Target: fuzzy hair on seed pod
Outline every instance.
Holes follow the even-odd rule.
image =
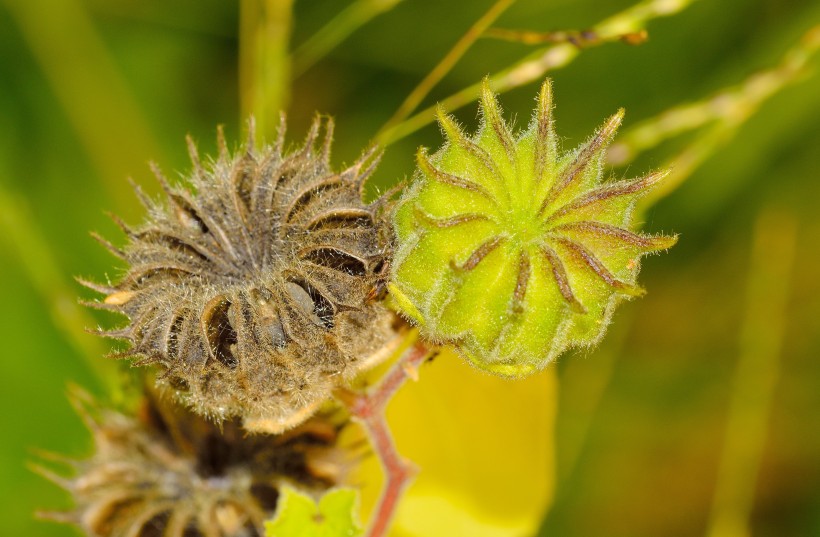
[[[124,276],[111,286],[80,282],[108,296],[90,305],[127,315],[129,324],[101,335],[128,340],[131,348],[118,356],[134,359],[134,365],[159,364],[166,372],[157,382],[174,389],[193,410],[218,421],[239,416],[249,431],[277,432],[296,425],[311,415],[336,387],[383,357],[394,338],[392,314],[372,297],[374,290],[382,287],[392,251],[387,197],[366,205],[362,200],[363,187],[379,159],[373,148],[341,173],[333,171],[329,162],[334,122],[326,119],[324,143],[316,147],[322,120],[317,116],[301,149],[285,152],[283,126],[275,144],[256,150],[252,121],[248,142],[235,153],[229,152],[220,129],[218,158],[202,162],[191,139],[187,139],[194,170],[185,180],[190,186],[171,186],[156,166],[152,167],[167,196],[167,204],[156,204],[137,191],[150,213],[143,225],[133,229],[114,217],[130,241],[122,250],[96,237],[130,266]]]
[[[66,477],[41,465],[33,465],[34,470],[67,490],[74,497],[75,509],[67,512],[40,513],[43,518],[76,525],[87,535],[95,537],[260,537],[265,535],[264,523],[275,511],[282,487],[286,485],[315,494],[323,493],[341,478],[345,458],[334,445],[341,425],[331,421],[329,416],[318,416],[281,435],[247,435],[237,420],[226,420],[221,427],[155,394],[148,394],[135,418],[102,407],[85,392],[75,389],[70,399],[93,436],[96,452],[87,460],[73,460],[57,455],[42,454],[44,458],[71,468],[73,475]]]
[[[623,118],[623,109],[608,119],[588,141],[572,151],[560,151],[552,113],[552,88],[549,80],[543,83],[529,128],[517,134],[505,119],[486,78],[480,103],[481,127],[471,137],[441,108],[437,117],[447,142],[432,156],[422,148],[417,155],[418,167],[414,183],[398,202],[394,219],[396,244],[389,291],[398,308],[429,340],[452,345],[476,367],[508,378],[530,374],[544,367],[569,348],[594,346],[602,337],[618,303],[644,293],[637,281],[641,257],[674,246],[677,236],[647,235],[634,231],[633,212],[637,200],[666,177],[665,170],[626,181],[608,181],[603,174],[604,155]]]

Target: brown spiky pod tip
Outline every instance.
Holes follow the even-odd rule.
[[[71,460],[52,455],[46,457],[69,467],[73,475],[66,477],[41,465],[33,465],[34,470],[70,492],[76,505],[72,511],[40,514],[43,518],[76,525],[87,535],[97,537],[260,537],[264,535],[264,523],[275,511],[281,488],[285,483],[319,495],[342,478],[346,456],[334,446],[343,423],[327,415],[318,416],[281,435],[247,435],[237,420],[226,420],[220,426],[150,392],[134,417],[103,408],[87,394],[75,389],[71,399],[93,436],[96,453],[87,460]]]
[[[233,417],[243,418],[248,429],[276,432],[296,425],[311,415],[336,386],[354,377],[394,335],[392,314],[372,297],[385,276],[392,253],[389,213],[384,202],[362,203],[362,189],[379,158],[372,149],[344,171],[334,172],[329,163],[333,122],[316,117],[302,147],[285,152],[283,127],[275,143],[256,150],[251,121],[249,141],[232,153],[220,133],[217,159],[200,159],[193,141],[187,140],[193,167],[182,186],[171,185],[156,165],[152,167],[168,199],[165,204],[145,201],[149,214],[144,223],[135,229],[116,219],[129,241],[123,249],[99,239],[130,266],[124,276],[112,286],[91,286],[107,295],[95,306],[127,315],[129,324],[102,335],[128,340],[131,348],[124,355],[138,365],[156,363],[166,371],[158,382],[175,390],[194,411],[218,421]],[[326,132],[323,143],[316,142],[323,123]]]

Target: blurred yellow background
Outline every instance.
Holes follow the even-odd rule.
[[[567,65],[553,71],[558,132],[572,148],[621,105],[627,109],[623,143],[648,146],[632,163],[613,169],[614,177],[634,176],[677,159],[681,185],[642,214],[645,230],[680,233],[680,243],[666,255],[646,259],[641,279],[649,295],[621,307],[600,349],[566,355],[551,368],[558,380],[555,430],[525,432],[537,422],[549,426],[553,409],[538,408],[454,425],[502,434],[516,445],[487,454],[486,465],[511,480],[502,484],[554,497],[540,532],[546,536],[666,537],[708,535],[799,536],[820,535],[820,220],[820,77],[816,58],[799,75],[782,69],[768,77],[748,78],[778,66],[785,55],[820,18],[818,0],[723,0],[719,2],[668,0],[642,3],[682,12],[648,21],[649,40],[635,47],[616,40],[584,47],[562,44]],[[34,510],[69,506],[67,495],[25,468],[34,447],[84,456],[90,440],[64,397],[69,380],[105,395],[118,368],[100,358],[107,345],[82,332],[82,327],[112,321],[76,307],[77,296],[90,297],[71,277],[115,278],[122,269],[88,235],[89,229],[122,240],[104,210],[136,223],[143,216],[126,179],[131,176],[152,195],[159,193],[146,162],[156,160],[171,177],[188,170],[184,136],[190,132],[204,153],[215,151],[215,125],[224,123],[229,141],[243,134],[239,102],[239,5],[215,0],[0,0],[0,405],[0,535],[70,536],[74,529],[33,520]],[[334,164],[353,161],[408,95],[494,2],[443,0],[295,0],[292,44],[297,53],[288,109],[290,139],[299,140],[316,110],[337,119]],[[589,28],[636,3],[632,0],[517,0],[492,26],[538,31]],[[480,38],[421,104],[423,108],[508,67],[543,46]],[[416,146],[438,147],[442,136],[429,124],[390,145],[373,183],[380,189],[412,174]],[[299,47],[342,11],[354,18],[361,8],[375,16],[323,56]],[[481,435],[433,435],[421,427],[406,451],[440,448],[446,454],[481,453]],[[539,78],[501,95],[501,104],[524,127],[532,108]],[[524,443],[549,437],[543,459],[532,461],[508,454],[533,453]],[[659,120],[643,131],[635,127],[679,104],[701,103]],[[455,112],[471,131],[477,123],[474,102]],[[521,401],[498,401],[499,408],[520,408]],[[428,390],[448,388],[431,379]],[[656,144],[667,127],[671,139]]]

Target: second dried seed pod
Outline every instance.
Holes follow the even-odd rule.
[[[149,391],[135,416],[127,415],[102,406],[84,392],[75,389],[70,398],[93,436],[95,452],[90,458],[79,460],[45,454],[42,463],[33,465],[34,470],[66,489],[73,497],[76,506],[71,511],[44,513],[44,518],[74,524],[87,535],[95,537],[263,537],[265,524],[277,508],[284,487],[297,487],[306,493],[321,494],[343,478],[349,455],[336,445],[339,431],[344,424],[330,415],[320,415],[281,435],[247,435],[238,421],[228,420],[218,426]],[[65,476],[50,469],[56,462],[70,474]]]

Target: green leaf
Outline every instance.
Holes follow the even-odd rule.
[[[341,488],[330,490],[316,503],[312,497],[285,485],[282,491],[274,518],[266,523],[266,537],[358,537],[364,534],[357,517],[358,491],[348,488]]]

